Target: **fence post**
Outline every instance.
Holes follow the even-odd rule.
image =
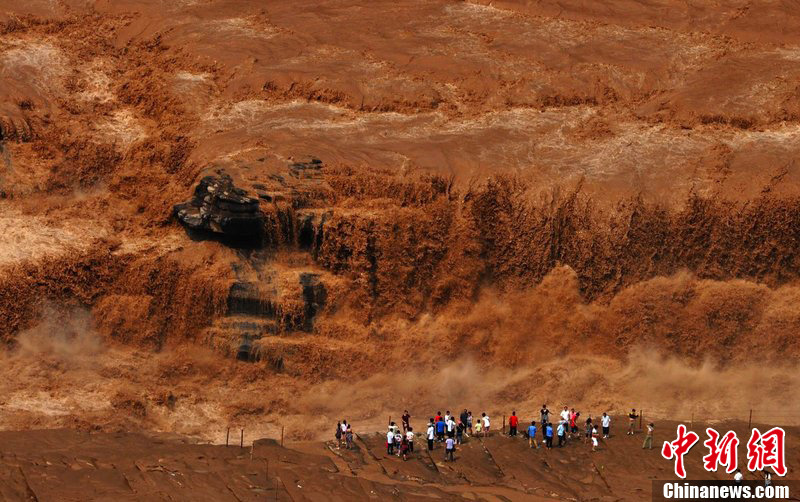
[[[244,430],[242,427],[241,431],[240,442],[240,448],[243,448],[243,442]]]
[[[228,427],[226,433],[226,448],[229,444],[229,439],[230,427]]]
[[[282,448],[284,444],[284,434],[285,428],[286,427],[282,426],[281,433],[281,444]]]
[[[752,409],[750,409],[749,414],[748,429],[751,429],[752,425]]]

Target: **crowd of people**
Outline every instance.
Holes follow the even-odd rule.
[[[553,443],[557,438],[557,447],[563,447],[570,441],[577,439],[590,444],[592,451],[598,450],[602,430],[602,439],[609,439],[611,435],[611,418],[605,411],[595,422],[590,415],[583,421],[584,431],[580,433],[581,413],[566,405],[555,417],[544,403],[539,413],[539,422],[531,420],[529,425],[523,429],[522,434],[528,441],[530,448],[540,448],[540,443],[537,439],[537,433],[541,433],[541,448],[553,449]],[[428,451],[434,450],[436,443],[444,444],[444,461],[455,461],[455,448],[471,436],[484,437],[488,436],[492,427],[490,417],[484,412],[478,417],[474,417],[472,411],[465,409],[457,417],[448,410],[443,414],[438,410],[434,417],[429,418],[424,434]],[[414,452],[414,445],[417,435],[411,425],[411,415],[406,409],[401,417],[401,426],[397,425],[394,421],[390,421],[386,435],[387,455],[395,455],[406,460],[410,454]],[[348,449],[352,448],[353,434],[351,426],[344,420],[337,424],[336,434],[337,444]],[[510,437],[517,437],[519,433],[520,420],[515,411],[511,411],[508,422]],[[642,449],[652,449],[654,423],[648,423]],[[633,435],[636,430],[636,421],[639,416],[634,408],[628,415],[629,426],[626,434]]]

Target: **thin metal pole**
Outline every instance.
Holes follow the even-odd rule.
[[[285,428],[286,427],[282,426],[281,433],[281,445],[283,448],[284,444],[284,434]]]
[[[244,434],[244,430],[242,427],[241,431],[240,442],[240,448],[243,448],[243,440]]]
[[[748,428],[749,430],[752,426],[752,410],[751,408],[749,414]]]
[[[226,433],[226,448],[229,444],[229,439],[230,427],[228,427]]]

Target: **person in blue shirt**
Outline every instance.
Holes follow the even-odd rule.
[[[545,431],[546,445],[548,449],[552,449],[553,433],[553,428],[551,423],[547,423],[545,427]]]
[[[444,421],[438,421],[437,423],[436,421],[436,426],[437,438],[440,443],[444,440],[445,428],[446,425]]]
[[[558,442],[558,447],[563,447],[566,437],[566,422],[563,420],[561,420],[557,428]]]
[[[531,421],[531,425],[528,427],[528,431],[529,443],[530,448],[534,448],[534,445],[538,450],[538,445],[536,441],[535,436],[537,429],[536,424],[535,426],[535,421]]]

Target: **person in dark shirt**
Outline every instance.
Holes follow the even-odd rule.
[[[404,433],[407,432],[410,426],[410,415],[407,409],[406,411],[405,409],[404,413],[401,418],[403,430]]]
[[[546,404],[542,404],[542,408],[540,411],[540,420],[542,424],[545,424],[549,422],[549,411]]]
[[[460,420],[463,425],[464,423],[465,430],[466,430],[468,422],[468,413],[467,409],[464,409],[460,415]]]
[[[629,435],[634,435],[635,423],[635,422],[638,417],[636,413],[636,409],[632,409],[632,411],[628,414],[629,420],[629,429],[627,433]]]

